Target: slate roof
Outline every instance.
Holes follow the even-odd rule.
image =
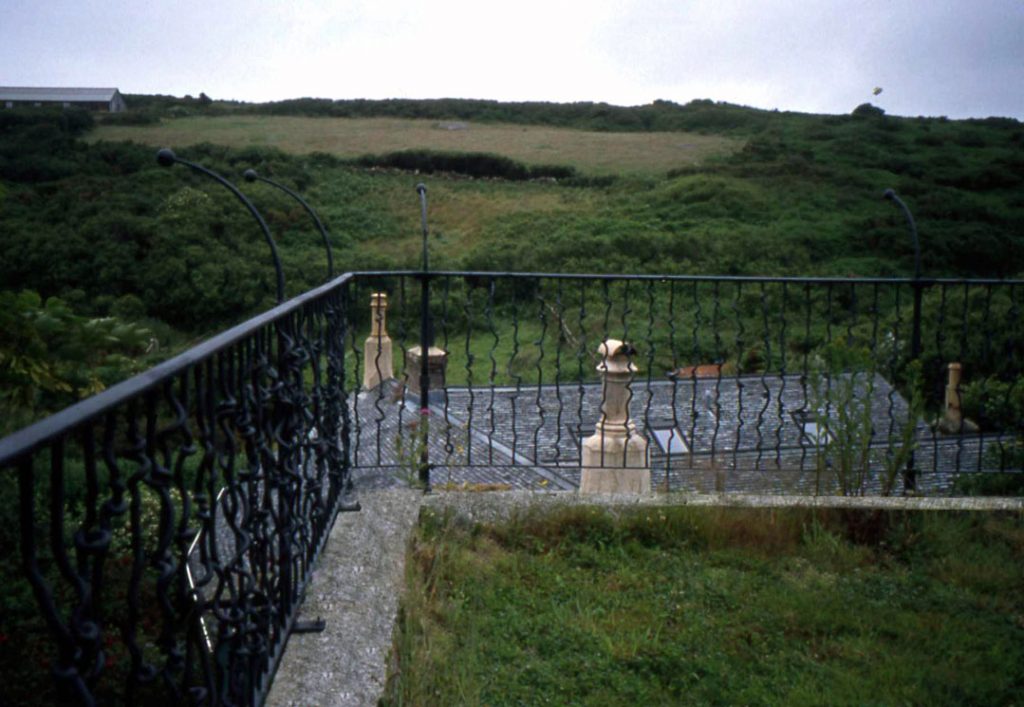
[[[1001,439],[995,435],[937,435],[922,420],[906,431],[909,408],[905,400],[883,377],[845,374],[812,382],[798,375],[726,377],[705,379],[634,381],[630,413],[639,433],[647,438],[653,486],[663,489],[709,492],[801,493],[834,491],[834,468],[842,463],[813,436],[817,430],[813,409],[818,406],[828,419],[838,419],[838,390],[850,400],[869,405],[870,433],[864,450],[872,471],[862,484],[862,493],[878,493],[884,482],[883,474],[904,434],[916,440],[915,467],[919,472],[918,491],[934,493],[948,491],[958,473],[993,471],[987,449]],[[574,489],[580,477],[580,440],[592,434],[602,401],[600,384],[548,386],[449,388],[431,397],[429,453],[433,484],[496,483],[518,488]],[[352,406],[352,423],[357,434],[351,450],[357,484],[379,486],[413,481],[419,453],[418,430],[420,416],[415,395],[402,396],[393,380],[374,390],[360,394]],[[892,492],[903,491],[899,477]]]

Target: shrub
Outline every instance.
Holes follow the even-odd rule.
[[[552,165],[540,165],[531,167],[510,158],[490,153],[452,153],[427,150],[406,150],[380,155],[367,155],[357,159],[357,164],[366,167],[387,167],[430,174],[439,172],[460,174],[477,178],[498,178],[517,181],[541,178],[570,179],[576,176],[576,170],[570,166]]]
[[[110,318],[89,319],[76,314],[60,299],[50,298],[45,301],[35,292],[25,291],[19,293],[0,291],[0,398],[0,433],[5,434],[45,413],[52,412],[99,391],[137,370],[136,356],[141,353],[149,337],[148,330]]]
[[[857,106],[852,112],[852,116],[863,117],[884,117],[885,111],[881,108],[874,106],[870,103],[864,103]]]
[[[124,125],[137,126],[158,124],[161,119],[159,115],[155,113],[146,111],[128,111],[103,115],[102,121],[104,124],[115,125]]]
[[[982,378],[968,383],[962,387],[962,407],[965,415],[975,421],[985,430],[994,430],[1017,431],[1024,430],[1024,375],[1014,381],[1004,381],[993,378]]]

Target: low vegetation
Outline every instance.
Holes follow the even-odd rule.
[[[661,174],[678,166],[698,164],[708,157],[736,150],[743,144],[739,139],[692,133],[665,132],[615,133],[546,126],[388,118],[321,118],[290,116],[243,116],[198,116],[184,117],[142,126],[103,123],[90,136],[89,141],[115,141],[130,140],[156,146],[172,145],[183,148],[203,143],[212,143],[238,149],[271,147],[293,154],[323,153],[348,160],[358,160],[363,156],[417,150],[428,150],[450,153],[494,153],[530,165],[569,165],[588,174],[614,175],[629,174]]]
[[[1024,604],[1019,589],[1024,579],[1024,526],[1019,515],[842,511],[702,509],[674,507],[620,511],[584,507],[550,514],[531,513],[491,526],[425,511],[411,549],[385,705],[453,704],[476,705],[534,704],[629,705],[681,704],[1014,704],[1024,698]]]
[[[145,327],[156,343],[145,348],[162,356],[273,304],[273,275],[269,251],[247,213],[221,187],[180,167],[165,169],[156,166],[153,146],[164,145],[241,183],[241,172],[250,167],[297,190],[317,208],[333,237],[336,271],[417,267],[420,248],[415,182],[429,182],[432,265],[448,269],[634,273],[891,276],[913,273],[913,248],[901,214],[880,196],[890,186],[908,201],[919,222],[925,276],[1012,277],[1024,272],[1023,128],[1018,121],[891,117],[873,106],[861,106],[845,117],[778,113],[702,101],[623,108],[590,104],[501,104],[484,101],[289,101],[258,106],[188,98],[130,96],[130,113],[99,118],[77,111],[2,111],[0,119],[0,283],[11,293],[35,292],[43,303],[55,297],[76,316]],[[265,216],[281,251],[289,297],[325,280],[327,255],[302,207],[269,186],[247,183],[244,188]],[[1013,362],[985,385],[1012,385],[1023,371]],[[38,414],[75,400],[71,392],[33,405]],[[0,366],[0,382],[12,381],[11,367]],[[13,339],[2,338],[0,351],[14,351]]]
[[[913,250],[901,214],[880,198],[890,186],[908,201],[919,221],[925,276],[1012,277],[1024,274],[1024,128],[1018,121],[893,117],[870,105],[840,117],[775,113],[703,101],[624,108],[594,104],[501,104],[485,101],[288,101],[260,106],[161,96],[129,96],[130,113],[100,118],[80,111],[0,110],[0,435],[57,410],[274,303],[270,253],[248,215],[221,187],[180,167],[158,168],[153,147],[165,145],[237,182],[250,166],[298,191],[316,207],[333,236],[335,271],[412,268],[419,264],[419,212],[413,185],[429,183],[432,265],[448,269],[632,273],[901,276],[914,272]],[[875,516],[865,519],[788,513],[712,514],[679,509],[614,517],[589,511],[551,519],[525,518],[497,527],[465,526],[450,519],[426,519],[416,543],[391,696],[392,704],[531,703],[538,701],[644,704],[680,701],[828,703],[1014,703],[1022,701],[1021,519],[966,516]],[[289,297],[322,283],[328,274],[320,237],[299,205],[264,184],[243,185],[269,223],[282,256]],[[1013,343],[989,377],[973,379],[965,390],[964,410],[987,426],[1021,430],[1024,382],[1018,335],[1001,332]],[[28,589],[3,599],[0,647],[4,664],[44,666],[46,639]],[[18,573],[16,479],[0,477],[4,539],[0,569]],[[1020,493],[1019,480],[976,477],[958,488],[963,493]],[[497,328],[515,317],[516,293],[501,292],[493,305]],[[997,294],[988,311],[1013,312],[1018,302]],[[522,340],[542,336],[523,316]],[[80,497],[88,487],[80,478],[68,487]],[[1024,459],[1019,440],[1006,453]],[[29,696],[37,686],[14,679]]]

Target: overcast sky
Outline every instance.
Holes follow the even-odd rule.
[[[844,114],[868,100],[894,114],[960,117],[1008,116],[1024,119],[1024,0],[505,0],[501,1],[323,0],[0,0],[0,86],[116,86],[126,93],[207,94],[213,98],[261,101],[309,96],[333,98],[411,98],[456,97],[505,100],[600,101],[623,105],[645,104],[659,98],[682,103],[701,97],[765,108]]]

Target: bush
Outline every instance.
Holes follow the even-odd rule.
[[[382,155],[367,155],[357,159],[357,164],[366,167],[385,167],[430,174],[439,172],[459,174],[479,178],[498,178],[516,181],[541,178],[568,179],[576,176],[576,170],[570,166],[552,165],[542,165],[531,167],[510,158],[488,153],[453,153],[424,150],[406,150]]]
[[[128,321],[135,321],[144,317],[146,313],[146,309],[145,305],[140,298],[132,294],[127,294],[118,298],[111,304],[110,311],[111,315],[117,318]]]
[[[63,110],[60,117],[59,124],[62,131],[73,136],[79,136],[83,134],[94,127],[95,123],[93,113],[84,109],[75,107]]]
[[[984,378],[968,383],[962,387],[962,407],[965,415],[980,425],[984,431],[1024,431],[1024,375],[1013,381],[1002,381],[995,378]]]
[[[159,115],[155,113],[146,111],[128,111],[117,113],[107,114],[103,117],[102,122],[109,125],[124,125],[137,126],[158,124],[161,119]]]
[[[870,103],[864,103],[859,105],[852,111],[852,115],[858,117],[884,117],[885,111],[881,108],[874,106]]]
[[[954,492],[960,495],[971,496],[998,496],[1017,497],[1024,496],[1024,473],[1011,472],[1009,473],[977,473],[960,475],[954,482]]]
[[[136,371],[138,367],[136,358],[143,350],[149,338],[149,331],[141,327],[123,323],[114,318],[89,319],[76,314],[60,299],[50,298],[45,301],[33,291],[14,292],[0,291],[0,433],[6,434],[44,414],[55,411],[96,392]]]

